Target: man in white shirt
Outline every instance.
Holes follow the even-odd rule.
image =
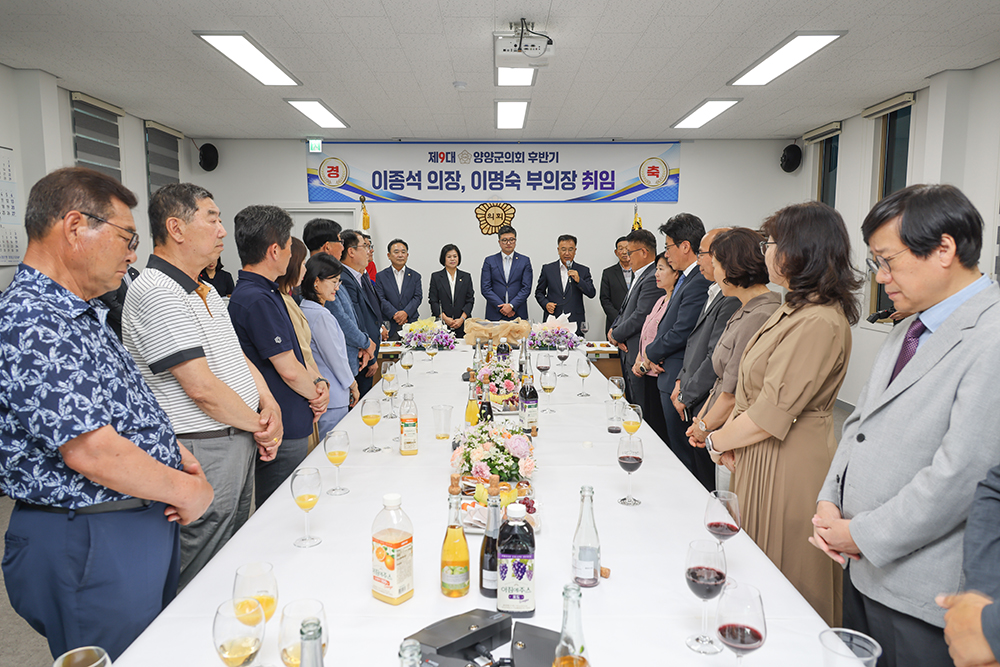
[[[387,256],[391,265],[377,274],[375,282],[375,289],[379,302],[382,317],[389,321],[389,339],[398,339],[401,326],[418,319],[418,310],[422,296],[421,274],[405,266],[408,259],[408,245],[404,240],[396,238],[387,245]]]

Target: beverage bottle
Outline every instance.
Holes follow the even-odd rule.
[[[493,354],[493,348],[492,339],[485,340],[486,350],[485,363],[488,364],[492,362]]]
[[[521,386],[519,393],[519,413],[522,430],[526,433],[530,433],[532,437],[537,436],[538,428],[538,394],[536,389],[533,384],[533,377],[530,373],[522,375]]]
[[[413,398],[413,392],[407,392],[404,396],[404,400],[399,409],[400,417],[400,454],[405,455],[416,455],[418,451],[417,437],[418,433],[418,425],[417,408]]]
[[[511,353],[511,349],[506,337],[501,337],[496,352],[498,360],[502,362],[507,362]]]
[[[579,586],[586,587],[598,586],[600,574],[600,543],[593,512],[593,486],[581,486],[581,509],[572,547],[573,553],[572,563],[573,569],[573,579]]]
[[[511,503],[507,508],[507,519],[500,528],[498,539],[498,577],[497,610],[515,617],[532,617],[535,612],[535,587],[533,582],[535,545],[533,530],[525,521],[526,507],[519,503]]]
[[[575,584],[567,584],[563,590],[564,607],[562,629],[553,662],[553,667],[588,667],[589,663],[585,649],[585,644],[582,631],[582,624],[580,603],[581,589]]]
[[[470,559],[468,545],[460,517],[461,493],[459,482],[460,475],[456,473],[451,475],[451,484],[449,488],[449,501],[448,524],[441,554],[441,589],[443,594],[449,597],[462,597],[468,593],[470,584]]]
[[[480,339],[476,338],[474,349],[473,360],[472,365],[472,369],[474,373],[478,373],[481,367],[483,362]]]
[[[372,590],[374,598],[393,605],[399,605],[413,596],[413,524],[401,507],[401,496],[395,492],[383,496],[383,508],[375,518],[372,528],[372,569],[373,573]]]
[[[491,396],[488,385],[484,385],[483,392],[479,405],[479,411],[478,416],[480,422],[493,422],[493,413],[492,409]]]
[[[419,667],[422,663],[422,654],[420,642],[412,638],[404,640],[401,644],[398,655],[400,659],[400,667]]]
[[[487,511],[487,522],[482,543],[480,557],[480,593],[485,597],[497,598],[497,573],[498,567],[497,558],[497,542],[501,520],[501,503],[499,495],[499,475],[491,475],[488,492]]]
[[[303,619],[300,629],[300,667],[323,667],[322,629],[320,619],[313,617]]]
[[[465,415],[465,424],[466,428],[477,425],[479,420],[479,407],[475,392],[475,382],[470,379],[467,405]]]

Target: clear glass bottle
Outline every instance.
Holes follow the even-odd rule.
[[[496,355],[499,361],[506,363],[508,360],[511,352],[511,348],[506,337],[501,337],[496,350]]]
[[[412,638],[403,640],[400,646],[398,655],[400,659],[400,667],[419,667],[422,663],[422,652],[420,642]]]
[[[412,392],[408,392],[404,394],[404,400],[399,409],[400,429],[400,454],[405,455],[416,455],[418,452],[418,426],[417,407],[414,401]]]
[[[572,559],[573,573],[573,579],[580,587],[592,587],[597,586],[600,580],[600,543],[595,521],[593,509],[593,486],[581,486],[581,505],[577,528],[573,540],[573,555]]]
[[[588,667],[589,663],[586,652],[582,629],[581,606],[580,608],[581,590],[576,584],[567,584],[563,590],[564,607],[562,629],[553,662],[553,667]]]
[[[465,415],[465,428],[477,425],[479,420],[479,409],[478,402],[475,391],[475,381],[470,378],[467,403]]]
[[[492,422],[494,417],[493,414],[491,396],[488,385],[484,385],[482,396],[479,403],[479,417],[478,421],[483,422]]]
[[[484,597],[497,598],[497,576],[498,568],[497,543],[501,521],[501,503],[499,493],[499,475],[491,475],[488,491],[487,510],[487,522],[481,547],[480,560],[480,592]]]
[[[530,617],[534,615],[536,604],[535,598],[534,571],[535,542],[532,527],[525,521],[526,509],[524,505],[519,503],[511,503],[507,508],[507,519],[500,528],[498,539],[498,581],[497,610],[509,614],[514,617]]]
[[[528,340],[526,335],[525,337],[521,339],[520,344],[518,364],[518,372],[521,377],[530,373],[530,358],[528,350]]]
[[[441,554],[441,590],[444,595],[450,597],[463,597],[469,592],[470,582],[470,559],[468,545],[460,515],[461,500],[460,475],[454,472],[451,476],[451,483],[449,489],[449,502],[448,523]]]
[[[472,365],[473,374],[478,372],[482,366],[483,358],[480,339],[477,337],[475,342]]]
[[[303,620],[300,630],[300,636],[301,640],[300,649],[300,667],[323,667],[322,627],[319,618],[311,617]]]
[[[372,528],[372,591],[375,598],[392,605],[398,605],[412,597],[414,590],[413,565],[413,524],[401,507],[401,496],[395,492],[383,496],[383,508],[375,518]]]

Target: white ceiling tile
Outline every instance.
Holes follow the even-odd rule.
[[[492,0],[440,0],[439,5],[442,17],[484,17],[492,19],[494,12],[494,4]]]

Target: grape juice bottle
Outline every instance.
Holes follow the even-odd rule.
[[[535,612],[534,560],[535,548],[533,529],[525,522],[526,510],[525,506],[519,503],[511,503],[507,508],[507,519],[499,531],[498,544],[498,577],[497,610],[515,617],[532,617]]]

